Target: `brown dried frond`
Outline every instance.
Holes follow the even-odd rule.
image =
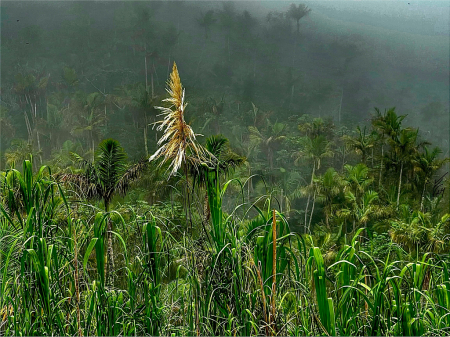
[[[58,177],[61,182],[66,184],[70,183],[77,187],[80,192],[84,194],[86,198],[93,199],[100,199],[100,194],[96,184],[88,177],[82,174],[65,173]]]
[[[166,89],[170,96],[169,98],[162,100],[171,104],[170,108],[160,107],[154,107],[162,111],[163,120],[154,124],[160,124],[157,128],[158,132],[164,130],[164,133],[158,142],[159,149],[150,157],[149,161],[155,160],[161,157],[164,158],[159,165],[162,165],[169,160],[173,160],[167,169],[171,169],[169,177],[175,174],[185,160],[187,151],[199,159],[203,157],[204,153],[204,149],[196,143],[196,136],[191,127],[184,121],[184,114],[187,104],[185,101],[185,91],[182,86],[177,68],[174,61],[173,69],[168,82],[168,88]]]
[[[116,188],[122,196],[125,196],[127,191],[129,190],[130,184],[139,178],[142,174],[148,167],[149,165],[148,161],[144,158],[126,170],[126,171],[122,176],[118,182],[116,186]]]

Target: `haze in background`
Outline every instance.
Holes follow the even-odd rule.
[[[26,137],[26,127],[16,100],[18,75],[28,73],[50,75],[46,97],[52,93],[53,105],[61,110],[70,95],[64,79],[64,67],[75,70],[78,79],[76,91],[113,93],[120,87],[145,81],[143,48],[157,56],[152,62],[154,90],[163,95],[169,62],[177,61],[190,99],[190,118],[202,128],[205,112],[201,102],[209,97],[226,102],[222,117],[225,122],[238,117],[241,111],[251,109],[253,103],[262,109],[275,111],[278,120],[286,121],[292,116],[306,114],[324,117],[328,116],[350,127],[366,123],[375,106],[382,110],[395,106],[399,114],[408,114],[405,124],[416,126],[436,145],[448,149],[449,120],[449,3],[442,1],[304,1],[312,11],[300,21],[300,31],[297,35],[295,22],[283,16],[291,2],[159,2],[9,2],[3,1],[1,17],[2,57],[1,71],[2,103],[10,116],[15,129],[14,137]],[[103,137],[113,135],[121,141],[127,150],[137,156],[142,154],[140,143],[134,140],[133,118],[124,118],[120,129],[104,127],[101,131]],[[217,18],[207,33],[199,24],[199,18],[210,9],[234,18],[229,27]],[[60,146],[71,134],[70,125],[66,125],[67,132],[56,140],[44,139],[43,143],[49,145],[48,156],[52,146]],[[2,137],[2,150],[10,146],[10,137]],[[108,118],[118,118],[120,109],[113,107],[118,112]],[[230,129],[225,129],[218,130],[230,136]]]

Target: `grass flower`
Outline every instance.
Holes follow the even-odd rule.
[[[161,157],[163,158],[159,165],[161,166],[168,161],[171,160],[168,170],[170,170],[169,177],[176,173],[186,159],[187,154],[193,155],[189,159],[194,162],[200,162],[203,156],[205,151],[200,145],[196,143],[196,135],[190,126],[185,122],[184,115],[187,104],[185,101],[185,90],[182,86],[175,61],[167,84],[168,88],[166,89],[170,96],[162,101],[172,104],[168,108],[164,107],[155,107],[163,112],[159,115],[164,117],[163,121],[154,122],[160,126],[156,127],[158,131],[163,131],[163,135],[158,142],[158,149],[149,159],[150,162]]]

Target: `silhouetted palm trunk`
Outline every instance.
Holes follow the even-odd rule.
[[[281,189],[281,193],[280,204],[280,212],[283,213],[283,191],[284,193],[283,189]]]
[[[92,162],[94,162],[95,158],[95,145],[94,138],[92,130],[90,133],[92,146]]]
[[[145,72],[145,84],[146,92],[148,95],[148,79],[147,62],[147,52],[146,45],[145,43],[144,50],[145,54],[144,58]]]
[[[273,170],[273,152],[271,148],[269,147],[268,151],[268,155],[269,163],[270,170]]]
[[[372,146],[372,150],[370,151],[372,151],[371,158],[372,170],[374,167],[374,149]]]
[[[424,197],[427,183],[427,179],[425,179],[423,189],[422,191],[421,198],[420,211],[423,211]]]
[[[381,187],[382,172],[383,164],[384,148],[383,144],[381,147],[381,161],[380,165],[379,182],[379,190]]]
[[[398,191],[397,198],[397,202],[396,204],[398,208],[399,204],[399,203],[401,191],[402,174],[403,168],[403,161],[401,161],[400,175],[399,178]]]
[[[36,131],[37,142],[38,146],[38,150],[40,162],[41,167],[43,163],[42,159],[41,148],[39,133],[40,132]]]
[[[249,164],[249,176],[248,185],[247,190],[248,188],[248,203],[250,200],[250,196],[251,192],[253,192],[252,184],[252,180],[251,176],[252,176],[251,172],[251,168]]]
[[[104,110],[105,119],[105,123],[106,129],[108,125],[107,120],[107,107],[105,103]]]
[[[147,133],[147,122],[146,125],[144,127],[144,140],[145,152],[147,158],[148,156],[148,148]]]
[[[28,116],[28,115],[25,110],[24,113],[25,119],[28,135],[28,143],[31,143],[32,141],[32,131],[30,123]]]
[[[152,100],[155,96],[154,91],[154,79],[153,70],[152,68],[151,77],[151,86]]]
[[[308,228],[310,231],[312,219],[315,206],[315,203],[316,191],[314,191],[313,200],[312,207],[310,215],[309,224],[308,223]]]
[[[292,85],[291,88],[291,93],[290,104],[290,108],[292,105],[294,95],[295,85]]]
[[[309,205],[310,199],[311,194],[308,194],[307,204],[305,210],[305,229],[307,226],[307,219]],[[313,167],[311,179],[311,184],[310,184],[312,187],[313,181],[315,170],[315,160],[313,163]],[[309,233],[309,228],[307,228],[307,229]]]

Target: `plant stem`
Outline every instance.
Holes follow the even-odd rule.
[[[77,320],[78,332],[78,336],[82,336],[81,322],[80,315],[80,306],[79,308],[80,301],[79,286],[78,282],[79,278],[78,265],[78,252],[77,247],[76,232],[75,225],[74,227],[73,233],[74,239],[74,256],[75,274],[75,278],[74,283],[75,281],[76,299]]]
[[[273,224],[272,228],[273,234],[273,268],[272,272],[273,276],[272,281],[272,312],[273,326],[272,330],[274,335],[276,335],[276,243],[277,235],[276,216],[276,212],[274,208],[273,210]]]
[[[187,164],[185,159],[184,161],[184,165],[183,165],[186,181],[185,190],[186,188],[186,226],[187,228],[190,223],[191,235],[192,233],[193,228],[192,224],[190,211],[189,192],[188,181],[188,177]]]
[[[400,175],[399,178],[398,190],[396,206],[398,207],[399,205],[400,196],[401,192],[401,183],[402,179],[403,165],[403,161],[401,161]]]

